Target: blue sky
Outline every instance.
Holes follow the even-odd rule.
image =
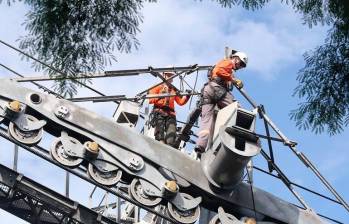
[[[261,10],[252,12],[239,8],[225,9],[210,1],[185,1],[163,0],[158,3],[147,3],[143,11],[144,21],[140,28],[138,38],[141,44],[138,51],[127,54],[115,53],[119,61],[106,69],[121,69],[144,68],[148,66],[159,67],[170,65],[183,66],[192,64],[211,65],[223,57],[224,47],[227,46],[245,51],[249,56],[249,65],[245,70],[237,72],[237,76],[244,81],[246,91],[259,103],[264,105],[268,114],[285,135],[299,143],[298,149],[306,154],[345,199],[349,200],[348,184],[349,174],[346,165],[349,161],[349,143],[346,139],[349,135],[348,127],[340,134],[332,137],[326,134],[316,135],[308,131],[300,131],[295,126],[295,122],[290,120],[288,114],[301,100],[292,96],[293,90],[297,85],[296,77],[298,71],[304,64],[302,53],[323,43],[327,28],[319,26],[311,29],[302,24],[300,17],[290,7],[274,1]],[[20,156],[19,171],[62,192],[64,188],[63,180],[64,172],[22,150]],[[301,164],[288,149],[280,144],[274,144],[276,160],[281,168],[293,181],[328,195],[314,175]],[[9,7],[5,4],[0,4],[0,38],[18,47],[16,39],[25,34],[23,24],[27,10],[20,2]],[[129,78],[114,78],[95,81],[93,86],[108,94],[126,94],[131,96],[158,81],[148,74]],[[349,222],[349,213],[339,206],[333,205],[299,190],[309,204],[315,211],[338,219],[344,222]],[[31,75],[35,73],[29,62],[21,61],[18,54],[1,45],[0,50],[0,62],[25,75]],[[255,185],[287,200],[295,202],[292,196],[281,183],[255,171]],[[84,103],[90,108],[106,116],[111,116],[114,110],[114,105],[106,103],[94,104]],[[12,145],[1,141],[2,146],[0,152],[0,163],[11,165]],[[87,204],[87,195],[92,186],[88,185],[82,189],[72,189],[77,200]],[[25,223],[0,210],[3,223]],[[184,120],[189,108],[187,106],[177,108],[179,119]],[[233,92],[244,107],[250,109],[249,104],[239,96],[238,92]],[[259,156],[254,160],[258,166],[266,168],[265,162]],[[8,72],[0,67],[0,77],[13,76]],[[200,86],[205,82],[205,74],[199,74]],[[92,95],[89,91],[81,89],[80,96]],[[259,122],[257,129],[263,133],[263,123]],[[49,139],[41,143],[49,146]],[[73,183],[80,183],[78,179],[73,178]]]

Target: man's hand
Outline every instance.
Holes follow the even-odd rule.
[[[145,96],[143,95],[137,95],[134,97],[134,101],[137,102],[138,102],[144,99]]]
[[[233,82],[236,87],[240,89],[243,88],[243,82],[242,81],[238,79],[234,79]]]

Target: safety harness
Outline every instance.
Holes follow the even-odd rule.
[[[228,92],[228,88],[225,83],[225,82],[222,78],[218,77],[211,78],[210,76],[209,81],[210,82],[205,83],[202,89],[201,90],[200,104],[201,106],[207,104],[215,104],[217,103],[225,97]],[[211,81],[219,85],[217,86],[212,86],[214,91],[213,95],[212,97],[206,96],[205,97],[204,90],[207,85],[211,85]]]

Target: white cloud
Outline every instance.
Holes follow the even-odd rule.
[[[111,67],[116,68],[134,67],[150,65],[163,66],[170,64],[178,65],[199,64],[213,64],[223,56],[224,47],[229,46],[247,52],[251,60],[247,70],[256,74],[263,79],[273,80],[282,70],[295,63],[302,61],[302,53],[323,42],[324,28],[316,27],[311,30],[302,24],[300,17],[288,6],[279,3],[267,4],[266,8],[256,12],[257,16],[251,19],[243,15],[248,12],[240,8],[226,9],[214,3],[202,3],[163,1],[159,4],[149,3],[144,10],[144,22],[141,26],[141,32],[138,36],[141,44],[139,50],[127,55],[123,54],[118,55],[119,63]]]

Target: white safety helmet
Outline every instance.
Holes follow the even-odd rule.
[[[175,73],[173,72],[163,72],[163,76],[171,77],[175,75]]]
[[[171,77],[175,75],[175,72],[166,71],[168,72],[163,72],[163,76]],[[167,68],[174,68],[174,65],[169,65],[167,66],[165,67]]]
[[[243,62],[245,66],[243,67],[246,67],[248,62],[248,57],[246,53],[239,51],[238,51],[234,53],[233,52],[232,57],[237,57]]]

